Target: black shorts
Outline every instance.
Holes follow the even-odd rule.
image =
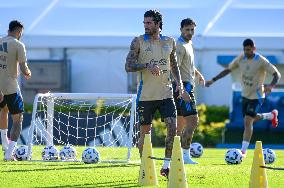
[[[251,117],[255,117],[257,114],[257,108],[259,108],[261,104],[260,104],[258,99],[248,99],[244,97],[242,97],[242,106],[243,116],[247,116],[246,115]]]
[[[171,98],[167,98],[169,99],[160,100],[148,101],[139,101],[138,104],[138,113],[140,125],[147,125],[151,124],[156,110],[159,110],[162,119],[169,117],[176,117],[176,108],[174,102],[175,101]]]
[[[0,104],[0,108],[4,108],[5,106],[6,104],[8,108],[10,113],[13,114],[18,114],[24,112],[24,106],[22,97],[20,93],[13,93],[15,94],[4,95],[4,99]]]
[[[172,85],[173,85],[174,97],[175,103],[177,110],[177,114],[178,116],[182,116],[187,117],[185,116],[195,115],[197,114],[196,103],[195,97],[194,94],[194,90],[192,86],[189,82],[183,82],[184,88],[189,94],[192,100],[190,103],[186,102],[178,97],[179,95],[179,91],[176,92],[176,85],[174,81]]]

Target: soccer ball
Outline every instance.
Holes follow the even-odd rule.
[[[274,151],[272,149],[266,148],[267,149],[263,149],[263,153],[265,164],[271,164],[275,161],[276,157],[276,155]]]
[[[243,157],[241,151],[238,149],[229,149],[226,154],[225,156],[225,160],[227,164],[241,164],[242,162]]]
[[[89,147],[90,148],[87,148],[83,151],[82,156],[82,160],[84,163],[88,163],[88,164],[92,163],[96,163],[100,162],[100,154],[97,149]]]
[[[76,158],[77,153],[74,147],[67,145],[68,146],[64,146],[62,150],[60,151],[59,155],[61,160],[75,160]]]
[[[28,146],[24,145],[20,146],[16,149],[14,154],[15,158],[19,161],[26,160],[28,160]]]
[[[55,146],[46,146],[42,151],[42,160],[56,160],[59,158],[58,154],[59,156],[59,152]]]
[[[202,156],[203,152],[203,146],[199,143],[192,143],[190,146],[190,155],[195,158],[198,158]]]

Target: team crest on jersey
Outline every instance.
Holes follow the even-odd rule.
[[[167,44],[165,44],[162,48],[164,49],[162,50],[169,51],[170,51],[171,47]]]

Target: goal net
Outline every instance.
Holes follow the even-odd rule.
[[[59,150],[65,146],[71,145],[77,150],[77,159],[81,160],[82,151],[88,147],[95,147],[100,153],[101,161],[118,161],[126,162],[131,159],[131,149],[137,144],[139,131],[136,118],[136,95],[128,94],[93,93],[48,93],[44,94],[37,94],[34,101],[31,125],[29,129],[28,138],[28,155],[31,160],[41,160],[41,152],[44,147],[53,145]]]

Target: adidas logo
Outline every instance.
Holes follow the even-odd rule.
[[[148,47],[144,50],[147,52],[148,51],[152,51],[150,47]]]

